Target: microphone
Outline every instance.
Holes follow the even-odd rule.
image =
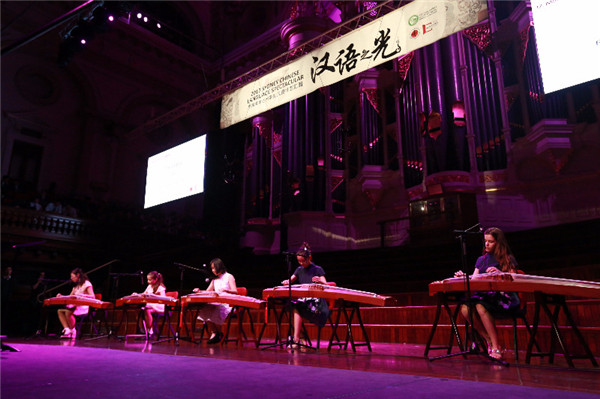
[[[210,283],[211,279],[212,278],[208,277],[204,279],[205,283]],[[211,275],[207,270],[201,270],[204,272],[209,275]],[[203,267],[205,269],[207,268],[207,266],[204,262]]]
[[[296,256],[297,254],[297,252],[293,252],[283,251],[280,253],[284,255]]]
[[[144,272],[142,270],[138,270],[140,271],[136,272],[140,274],[140,280],[142,287],[144,284]]]
[[[456,234],[479,234],[484,231],[484,230],[480,223],[478,223],[464,230],[454,230],[453,232]]]

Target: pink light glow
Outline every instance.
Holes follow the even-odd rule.
[[[377,144],[380,138],[378,136],[377,138],[373,140],[373,141],[368,144],[368,147],[371,149]]]

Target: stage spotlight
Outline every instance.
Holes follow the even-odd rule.
[[[158,29],[161,29],[162,27],[160,23],[157,23],[156,26]]]
[[[143,21],[147,23],[148,21],[148,17],[144,17],[143,20]]]
[[[138,19],[141,19],[142,18],[142,14],[138,12],[136,16],[137,16]]]
[[[72,58],[74,54],[91,41],[97,33],[104,33],[108,28],[109,22],[113,22],[121,16],[130,14],[134,6],[134,2],[120,1],[99,1],[94,9],[85,16],[81,17],[77,24],[66,33],[62,34],[63,41],[60,46],[58,59],[59,65],[66,66]],[[138,13],[138,18],[143,18],[142,13]]]

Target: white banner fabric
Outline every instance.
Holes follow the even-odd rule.
[[[222,101],[221,120],[220,125],[222,129],[308,94],[319,88],[331,85],[342,80],[437,41],[454,33],[470,27],[487,18],[487,2],[480,0],[416,0],[319,48],[276,70],[224,96]]]

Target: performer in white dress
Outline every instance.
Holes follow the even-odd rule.
[[[75,327],[76,321],[75,316],[86,315],[89,311],[89,306],[81,306],[67,305],[65,309],[58,309],[58,316],[63,328],[63,333],[61,338],[77,338],[77,332]],[[76,268],[70,273],[70,278],[74,285],[70,294],[94,299],[95,297],[92,284],[81,268]],[[57,297],[62,296],[59,293]]]
[[[163,282],[163,276],[158,271],[152,271],[148,273],[147,278],[148,285],[143,294],[151,294],[163,296],[166,296],[166,288]],[[163,304],[148,303],[142,308],[144,311],[144,315],[145,329],[148,337],[152,337],[154,335],[153,322],[153,314],[163,314],[165,310],[165,305]],[[137,293],[133,293],[133,295],[137,295]]]
[[[204,305],[199,311],[198,319],[203,321],[206,325],[211,335],[208,341],[209,344],[215,344],[220,342],[224,336],[220,328],[224,323],[231,310],[231,306],[227,304],[213,303]],[[211,269],[216,278],[211,281],[206,291],[213,291],[219,294],[224,293],[237,294],[237,288],[235,280],[232,274],[228,273],[223,262],[220,258],[215,258],[210,263]],[[195,288],[193,292],[200,292],[199,288]]]

